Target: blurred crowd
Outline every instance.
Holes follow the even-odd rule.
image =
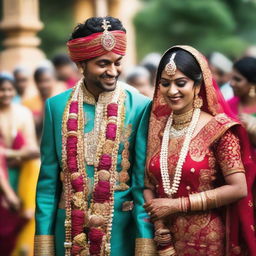
[[[56,56],[50,61],[39,67],[33,72],[22,66],[16,67],[11,74],[0,70],[0,216],[0,237],[1,255],[19,255],[28,256],[33,255],[34,215],[35,203],[35,191],[39,170],[39,147],[44,115],[44,104],[46,99],[73,87],[81,76],[75,64],[64,53]],[[207,56],[213,76],[221,90],[223,96],[228,103],[234,115],[238,116],[246,128],[253,144],[256,149],[256,46],[252,46],[238,59],[232,60],[220,52],[214,52]],[[123,71],[121,79],[146,96],[153,98],[155,76],[161,55],[157,53],[150,53],[142,60],[140,64]]]

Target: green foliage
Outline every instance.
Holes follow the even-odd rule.
[[[251,2],[246,2],[239,0],[184,0],[180,1],[174,0],[144,0],[145,6],[135,17],[134,22],[136,27],[137,39],[137,44],[139,52],[139,58],[152,51],[162,52],[171,46],[177,44],[189,44],[201,50],[206,54],[218,50],[232,57],[237,57],[242,53],[249,43],[256,43],[256,33],[255,29],[256,15],[256,5]]]
[[[66,52],[66,43],[72,30],[74,25],[73,20],[73,9],[72,11],[73,2],[69,0],[59,0],[55,1],[49,0],[40,1],[40,19],[44,22],[44,27],[42,31],[40,31],[38,35],[41,39],[41,48],[46,54],[48,58],[52,58],[56,53]]]

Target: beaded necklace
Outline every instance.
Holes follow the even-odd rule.
[[[172,126],[173,120],[173,113],[170,115],[166,124],[164,131],[162,142],[160,154],[160,167],[162,180],[163,184],[164,192],[170,197],[178,191],[179,185],[181,180],[183,164],[184,164],[189,148],[190,142],[192,138],[195,128],[198,122],[201,110],[199,108],[195,108],[193,114],[192,119],[188,127],[185,137],[183,145],[181,149],[180,156],[176,167],[172,185],[170,183],[170,178],[168,168],[168,150],[170,131]]]
[[[106,105],[99,135],[99,143],[97,148],[95,165],[94,180],[94,186],[90,206],[88,206],[88,187],[89,187],[84,159],[84,124],[83,101],[83,82],[81,79],[74,89],[64,113],[62,127],[62,136],[63,140],[62,157],[65,184],[64,188],[66,215],[65,226],[66,240],[64,244],[66,256],[73,255],[110,255],[111,249],[110,244],[112,225],[112,221],[114,210],[114,191],[116,182],[115,175],[117,160],[118,149],[120,141],[120,136],[124,121],[124,106],[125,94],[123,90],[117,86],[113,97],[110,103]],[[105,152],[104,148],[110,144],[114,146],[109,151]]]

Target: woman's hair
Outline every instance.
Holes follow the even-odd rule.
[[[233,68],[236,70],[243,76],[251,83],[252,83],[256,84],[256,58],[252,57],[244,57],[234,63]]]
[[[176,53],[174,60],[175,63],[177,68],[178,69],[185,75],[189,78],[194,81],[195,85],[199,85],[202,81],[203,77],[201,69],[196,59],[188,52],[182,49],[176,49],[174,48],[167,52],[163,57],[160,62],[158,72],[157,78],[157,82],[158,82],[163,71],[167,63],[169,63],[172,54]]]
[[[126,30],[123,26],[120,20],[109,16],[107,17],[93,17],[88,19],[83,23],[78,24],[74,29],[69,39],[70,40],[74,39],[88,36],[95,33],[102,32],[103,32],[102,23],[104,18],[107,21],[109,21],[109,25],[111,25],[111,27],[107,30],[111,31],[116,30],[121,30],[125,32],[126,32]]]
[[[14,88],[15,88],[14,84],[14,80],[12,76],[9,74],[0,74],[0,88],[3,84],[3,83],[7,81],[11,83]]]

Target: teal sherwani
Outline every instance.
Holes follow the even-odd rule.
[[[149,218],[145,212],[143,206],[144,173],[146,153],[147,132],[149,115],[151,104],[149,99],[138,93],[129,90],[125,90],[126,97],[125,102],[125,128],[120,143],[118,152],[117,171],[121,172],[122,151],[123,153],[125,143],[129,142],[129,159],[131,166],[128,172],[131,179],[126,183],[130,187],[123,191],[117,190],[114,194],[114,214],[112,226],[111,247],[111,256],[156,255],[151,251],[155,249],[152,239],[152,232],[153,228],[149,221]],[[64,230],[65,210],[61,204],[62,183],[60,179],[62,151],[62,121],[64,110],[71,93],[72,89],[47,100],[45,106],[45,116],[42,140],[41,145],[41,165],[40,174],[37,186],[36,206],[36,232],[35,247],[42,247],[36,249],[37,255],[47,255],[47,250],[55,248],[55,255],[63,256],[64,252],[65,228]],[[86,118],[85,133],[89,132],[94,128],[95,106],[84,102],[83,107]],[[87,176],[93,181],[94,167],[86,165]],[[128,204],[131,205],[132,200],[134,207],[124,207]],[[130,134],[126,132],[129,126],[131,130]]]

